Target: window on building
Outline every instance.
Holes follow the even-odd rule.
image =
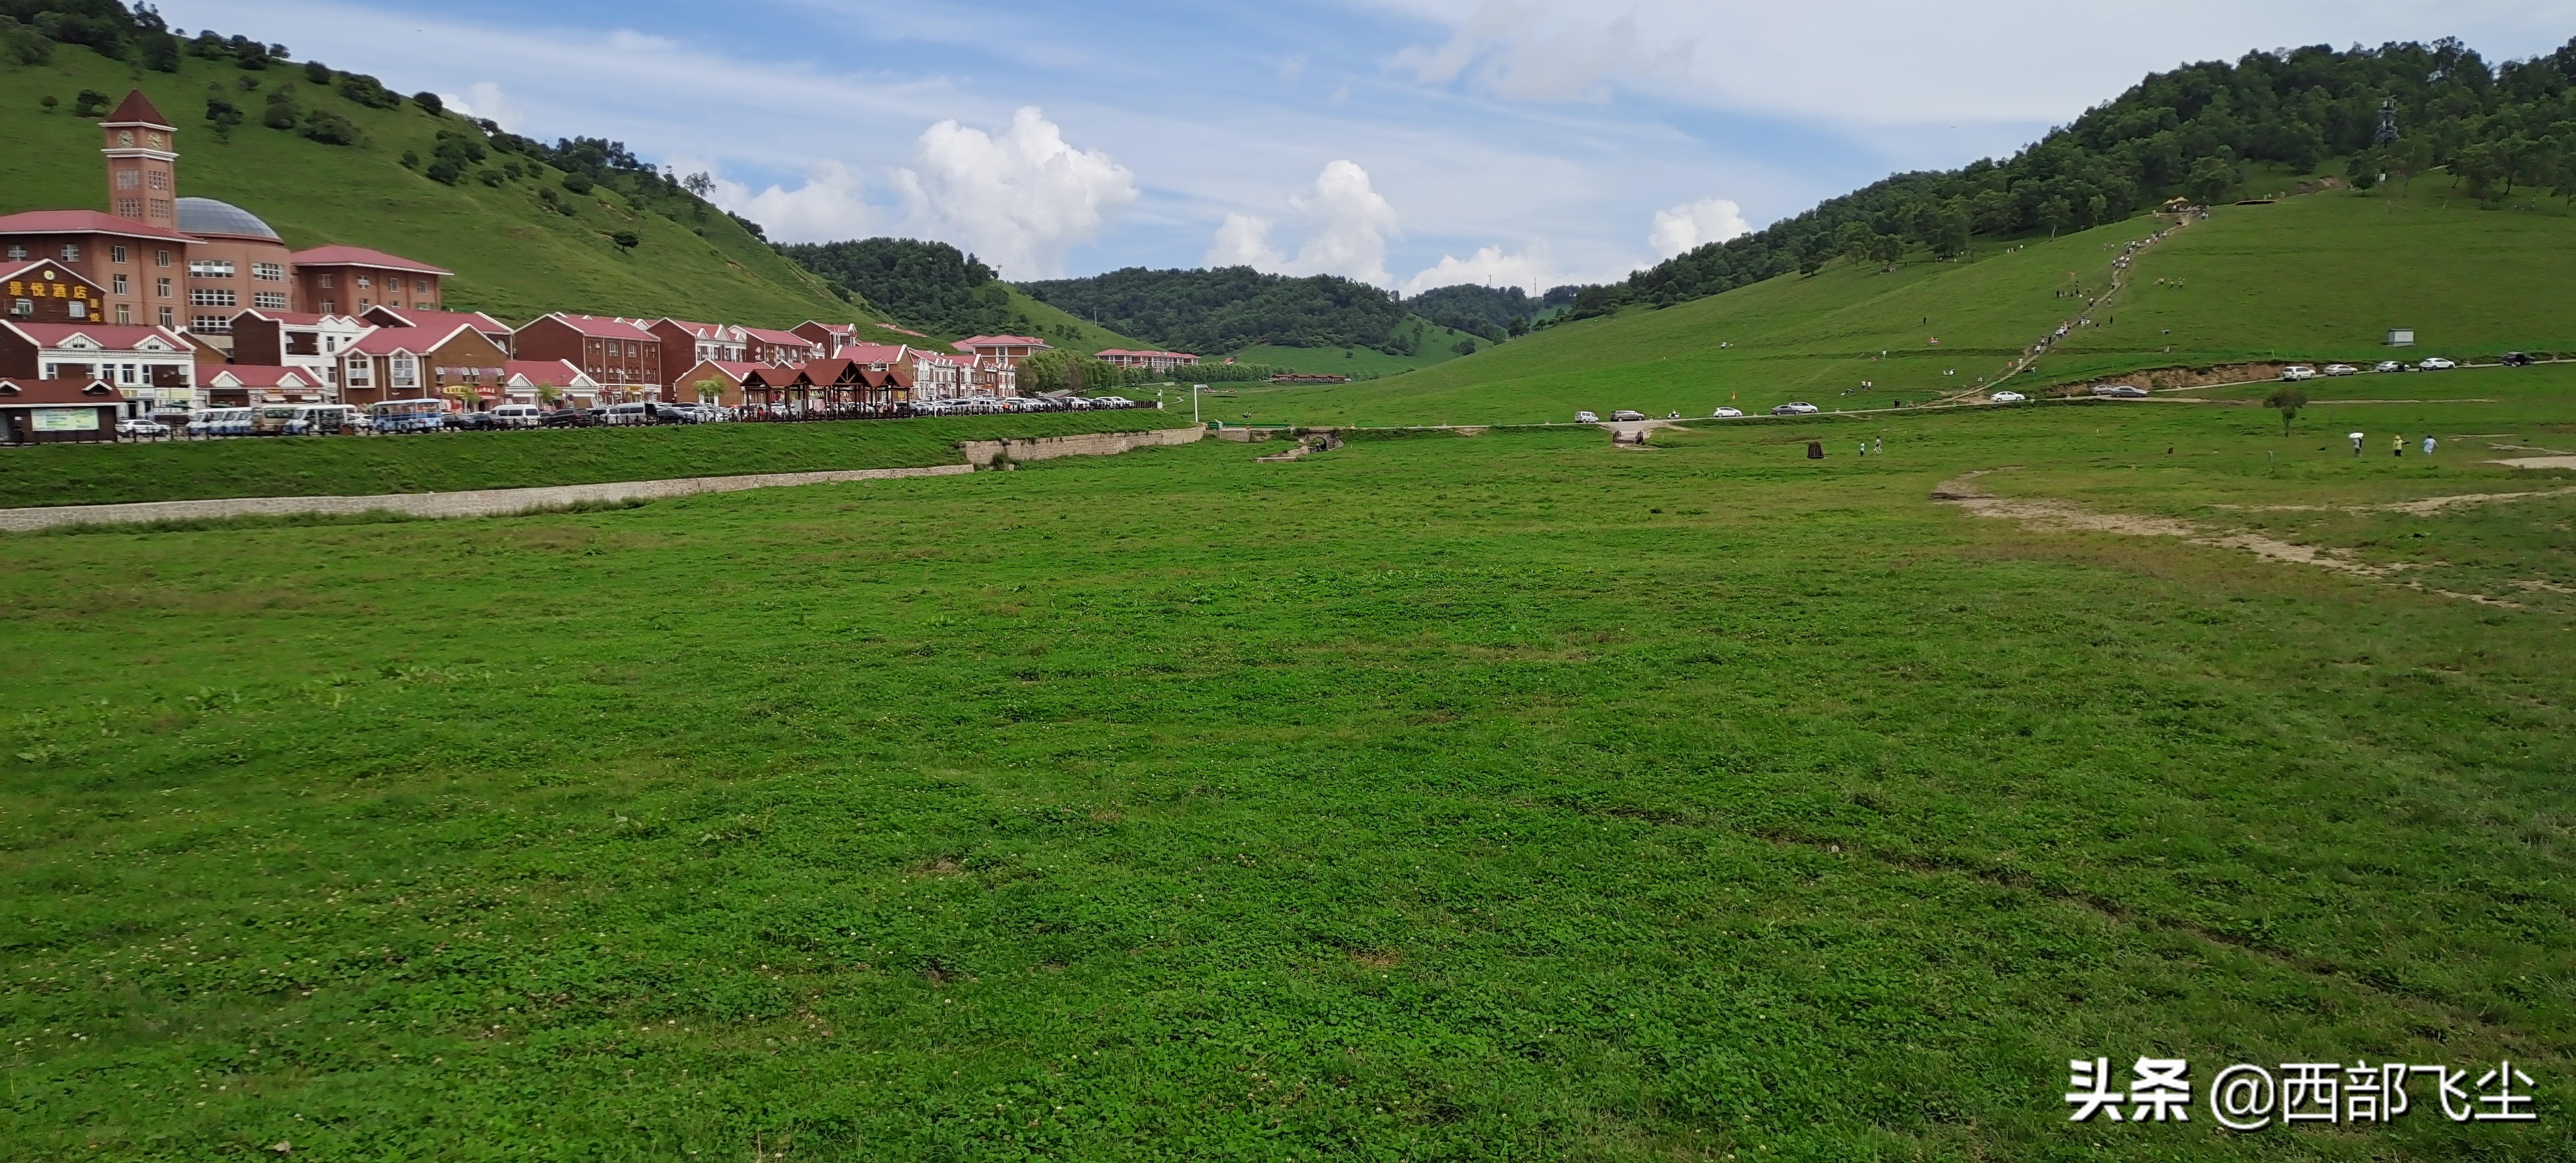
[[[121,296],[129,293],[129,283],[128,276],[120,273],[112,276],[112,293]]]
[[[14,261],[25,260],[28,256],[28,249],[23,245],[13,244],[7,248],[7,258]]]
[[[416,309],[427,310],[435,308],[435,303],[428,301],[417,301],[414,305]]]
[[[73,299],[68,301],[67,307],[69,318],[76,320],[86,320],[88,316],[86,300]]]
[[[171,217],[171,203],[168,199],[155,198],[148,200],[152,217],[165,219]]]
[[[362,272],[356,275],[356,287],[363,289],[367,289],[372,287],[371,275]]]
[[[155,265],[163,267],[172,266],[172,252],[166,249],[156,250]]]
[[[12,315],[21,318],[31,317],[34,312],[34,304],[32,299],[20,298],[13,301],[11,311]]]
[[[147,173],[147,184],[151,190],[165,190],[169,188],[169,176],[166,171],[154,170]]]
[[[201,314],[193,317],[192,329],[198,333],[215,334],[229,333],[231,329],[229,316]]]
[[[65,262],[79,262],[81,257],[81,249],[79,245],[67,243],[61,246],[61,259]]]
[[[396,355],[390,360],[389,381],[392,387],[398,389],[409,389],[415,387],[417,382],[417,365],[414,357],[407,355]]]
[[[254,279],[270,281],[282,281],[285,276],[284,264],[262,262],[253,264],[252,275]]]
[[[231,278],[235,272],[235,266],[231,261],[218,259],[195,259],[188,262],[188,272],[191,278]]]
[[[364,357],[348,360],[346,380],[350,387],[365,387],[371,383],[371,360]]]
[[[141,180],[140,171],[132,169],[119,169],[115,175],[115,185],[117,189],[124,190],[139,189]]]
[[[132,321],[131,314],[132,314],[130,305],[120,303],[115,305],[114,309],[115,321],[117,325],[124,326],[131,325]]]
[[[227,289],[191,288],[189,299],[192,306],[209,307],[232,307],[237,305],[236,293]]]
[[[317,275],[317,285],[322,288],[333,288],[335,284],[335,277],[333,273],[326,272]]]
[[[157,309],[157,320],[159,325],[165,327],[173,326],[175,322],[175,312],[173,308],[164,306]]]
[[[262,309],[283,310],[288,306],[288,296],[281,292],[258,292],[253,297],[255,306]]]
[[[167,277],[158,277],[155,281],[156,293],[157,297],[168,298],[173,294],[172,279]]]
[[[122,245],[111,246],[111,261],[116,264],[124,264],[128,262],[128,249]]]
[[[321,313],[330,314],[336,312],[336,304],[335,300],[325,299],[320,302],[319,308]]]

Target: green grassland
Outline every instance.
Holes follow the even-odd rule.
[[[2570,628],[2576,476],[2481,463],[2576,441],[2569,368],[2385,378],[2296,421],[2241,402],[2079,403],[1691,427],[1618,451],[1595,430],[1369,438],[1287,465],[1220,441],[990,474],[701,496],[622,511],[487,520],[16,537],[0,564],[0,641],[20,679],[0,757],[2,1155],[30,1159],[375,1159],[883,1159],[2534,1160],[2576,1157],[2565,1101],[2576,1049]],[[2480,1071],[2507,1057],[2541,1081],[2538,1124],[2452,1124],[2423,1082],[2394,1126],[2222,1132],[2197,1103],[2190,1124],[2068,1123],[2068,1059],[2187,1056],[2197,1089],[2224,1063],[2407,1061]],[[2339,572],[2205,543],[1979,517],[1931,495],[1967,473],[1996,496],[2301,540],[2387,574]],[[2348,430],[2442,434],[2435,458],[2349,455]],[[2471,492],[2540,494],[2411,514],[2373,506]],[[1615,338],[1691,309],[1565,328]],[[1894,336],[1855,313],[1845,347]],[[1959,273],[2029,279],[2001,258]],[[1763,336],[1758,310],[1720,330]]]
[[[1799,398],[1829,409],[1883,407],[1973,388],[2004,371],[2026,347],[2082,308],[2059,290],[2103,291],[2121,246],[2167,225],[2152,215],[2010,250],[1987,244],[1966,263],[1907,262],[1889,273],[1839,260],[1813,277],[1793,275],[1664,309],[1631,308],[1614,317],[1572,323],[1422,372],[1365,385],[1245,393],[1257,418],[1318,423],[1482,423],[1569,420],[1576,409],[1634,408],[1703,417],[1722,404],[1754,410]],[[2562,201],[2517,195],[2490,209],[2450,195],[2441,175],[2423,176],[2405,191],[2326,191],[2259,206],[2224,206],[2138,255],[2125,288],[2093,313],[2100,326],[2076,329],[2012,386],[2026,392],[2144,368],[2203,367],[2269,358],[2380,359],[2387,327],[2414,326],[2420,354],[2489,355],[2511,349],[2576,350],[2576,325],[2558,288],[2576,275],[2576,225]]]
[[[1480,349],[1497,346],[1467,333],[1425,322],[1421,324],[1422,336],[1416,355],[1392,355],[1374,348],[1309,348],[1265,344],[1251,346],[1230,354],[1243,363],[1270,365],[1299,372],[1374,377],[1392,376],[1440,365],[1461,357],[1455,349],[1460,340],[1473,340]]]
[[[406,149],[429,158],[437,131],[462,123],[429,115],[406,102],[399,110],[370,109],[306,81],[300,66],[246,72],[233,64],[185,57],[177,74],[146,71],[62,44],[46,66],[0,65],[0,156],[13,159],[0,212],[48,208],[105,208],[106,187],[96,119],[70,116],[74,96],[85,87],[117,97],[140,87],[178,127],[180,193],[229,201],[262,217],[295,248],[337,243],[366,246],[433,263],[456,272],[444,296],[453,307],[485,310],[514,323],[557,309],[602,314],[714,318],[782,328],[810,318],[843,321],[870,314],[838,298],[720,212],[683,222],[637,207],[605,187],[577,197],[558,188],[563,175],[525,158],[511,159],[540,173],[493,188],[473,179],[445,186],[399,164]],[[328,146],[258,124],[267,89],[293,84],[301,107],[342,113],[365,132],[361,146]],[[211,90],[243,108],[251,119],[223,142],[203,117]],[[567,217],[539,203],[537,191],[551,186],[579,211]],[[640,236],[631,251],[611,240],[621,230]],[[43,95],[61,99],[53,112],[38,107]]]
[[[360,439],[344,437],[250,439],[122,445],[47,445],[12,450],[0,460],[0,507],[272,496],[361,495],[598,483],[688,477],[961,463],[958,441],[1139,430],[1189,425],[1187,417],[1152,410],[779,424],[742,424],[469,432]]]

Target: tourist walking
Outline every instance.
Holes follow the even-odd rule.
[[[2363,453],[2363,442],[2365,438],[2365,432],[2353,432],[2349,434],[2355,458],[2359,458]]]
[[[2434,453],[2438,442],[2434,436],[2428,435],[2422,439],[2422,452],[2425,457],[2431,457]]]

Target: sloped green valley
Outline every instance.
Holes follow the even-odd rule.
[[[294,247],[349,243],[388,251],[452,269],[447,299],[455,307],[484,310],[515,323],[555,309],[602,314],[720,318],[765,326],[870,317],[867,311],[832,295],[816,277],[788,262],[718,210],[679,221],[642,208],[603,186],[578,197],[560,187],[563,174],[515,157],[538,174],[492,187],[471,176],[450,187],[401,165],[405,150],[429,157],[439,130],[471,130],[455,117],[436,118],[408,103],[393,111],[369,108],[307,81],[300,66],[247,71],[228,63],[183,56],[178,74],[143,70],[77,46],[58,45],[48,65],[0,65],[0,155],[10,159],[0,212],[52,208],[106,208],[96,119],[71,116],[74,99],[85,88],[117,97],[138,87],[178,126],[180,193],[230,201],[262,217]],[[262,95],[278,85],[294,85],[300,107],[344,114],[366,134],[358,146],[325,145],[258,123]],[[219,96],[252,113],[224,142],[205,118],[209,96]],[[547,187],[577,210],[568,216],[548,207],[538,196]],[[631,250],[612,239],[623,230],[638,237]],[[39,104],[48,95],[61,101],[52,111]]]

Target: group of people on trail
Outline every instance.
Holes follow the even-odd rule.
[[[2403,458],[2408,444],[2403,434],[2392,434],[2391,446],[2393,458]],[[2428,458],[2434,455],[2438,444],[2437,438],[2429,434],[2421,438],[2421,454]],[[2365,432],[2354,432],[2349,434],[2356,459],[2362,455]]]

